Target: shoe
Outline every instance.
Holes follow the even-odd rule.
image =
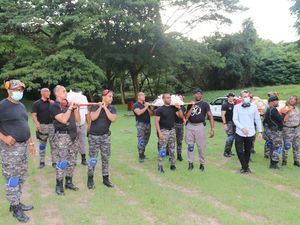
[[[246,171],[246,173],[252,173],[252,170],[248,167]]]
[[[299,167],[300,167],[300,165],[299,161],[294,161],[294,166]]]
[[[31,205],[26,205],[22,203],[20,203],[20,206],[23,211],[29,211],[34,209],[35,208]]]
[[[287,161],[285,160],[282,161],[282,166],[287,166]]]
[[[108,175],[105,176],[103,176],[103,184],[108,187],[111,188],[113,188],[115,186],[110,182],[109,177]]]
[[[93,181],[93,176],[88,176],[87,185],[88,189],[95,189],[94,180]]]
[[[29,221],[29,217],[25,214],[21,208],[20,204],[18,205],[11,205],[10,208],[10,212],[12,212],[13,217],[14,217],[20,222],[21,222],[25,223]]]
[[[39,169],[43,169],[45,166],[45,162],[40,162],[40,164],[38,168]]]
[[[86,156],[86,154],[81,154],[81,164],[85,166],[87,165]]]
[[[159,165],[158,168],[158,172],[163,173],[165,173],[164,169],[162,168],[164,167]]]
[[[63,185],[63,180],[59,181],[61,180],[56,180],[56,191],[55,189],[56,194],[61,196],[65,195]]]
[[[205,170],[205,168],[203,164],[202,165],[201,163],[199,168],[203,173]]]
[[[253,148],[251,151],[252,154],[255,154],[256,152]]]
[[[272,161],[271,162],[269,168],[272,169],[278,169],[279,171],[280,168],[278,164],[278,162]]]
[[[72,177],[65,176],[67,177],[64,179],[66,179],[65,188],[68,189],[75,191],[77,191],[80,189],[74,185],[72,181]]]
[[[145,160],[146,158],[146,156],[143,152],[142,154],[142,159]]]
[[[183,161],[182,155],[181,154],[177,154],[177,160],[179,161]]]
[[[176,170],[176,166],[175,165],[171,165],[170,168],[171,170],[175,171]]]
[[[235,154],[231,152],[230,151],[230,156],[235,156]]]
[[[52,163],[52,167],[55,168],[56,168],[56,163]]]
[[[269,156],[267,155],[264,156],[265,159],[269,159]]]
[[[193,167],[193,163],[189,162],[188,170],[191,170],[189,171],[193,170],[194,166]]]
[[[241,175],[242,174],[246,174],[247,172],[247,170],[242,168],[240,170]]]
[[[139,162],[142,163],[144,162],[143,154],[141,153],[139,153]]]
[[[228,158],[232,156],[231,155],[227,153],[224,152],[223,156],[224,154],[224,157]]]

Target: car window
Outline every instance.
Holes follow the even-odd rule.
[[[213,104],[216,105],[222,105],[224,100],[225,99],[218,99],[214,101]]]

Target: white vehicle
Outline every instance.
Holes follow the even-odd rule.
[[[227,97],[220,97],[216,99],[210,103],[210,107],[212,114],[215,119],[221,119],[221,109],[224,102],[225,101],[227,101]]]

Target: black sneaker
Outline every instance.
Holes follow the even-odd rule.
[[[176,166],[175,165],[171,165],[170,168],[171,170],[175,171],[176,170]]]
[[[25,223],[29,221],[29,217],[25,214],[21,208],[20,204],[18,205],[10,206],[10,212],[12,212],[13,217],[14,217],[20,222],[21,222]]]
[[[163,166],[158,166],[158,172],[161,173],[165,173],[164,168],[163,170]]]
[[[265,160],[266,159],[269,159],[269,156],[268,155],[264,155]]]
[[[202,165],[201,163],[199,168],[203,173],[205,170],[205,168],[203,164]]]
[[[299,161],[294,161],[294,166],[299,167],[300,167],[300,165]]]
[[[181,154],[177,154],[177,160],[179,161],[183,161],[182,155]]]
[[[223,156],[224,154],[224,157],[228,158],[232,156],[231,155],[227,153],[224,152]]]
[[[191,170],[189,171],[193,170],[194,166],[193,167],[193,163],[189,162],[188,170]]]
[[[56,168],[56,163],[52,163],[52,167],[55,168]]]
[[[287,166],[287,161],[285,160],[282,161],[282,166]]]
[[[139,153],[139,162],[142,163],[144,162],[144,158],[142,153]]]
[[[230,156],[235,156],[235,154],[231,152],[230,151]]]
[[[280,168],[278,164],[279,163],[271,163],[269,167],[271,169],[281,170],[280,169]]]
[[[43,169],[45,166],[45,162],[40,162],[40,164],[38,168],[39,169]]]

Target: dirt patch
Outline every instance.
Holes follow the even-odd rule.
[[[220,224],[217,219],[201,215],[195,212],[190,212],[186,215],[185,216],[185,221],[186,219],[188,223],[190,223],[202,225],[218,225]]]
[[[48,204],[44,209],[45,214],[44,215],[45,222],[46,224],[57,225],[65,225],[63,218],[60,216],[60,212],[58,210],[55,206],[51,205]]]

